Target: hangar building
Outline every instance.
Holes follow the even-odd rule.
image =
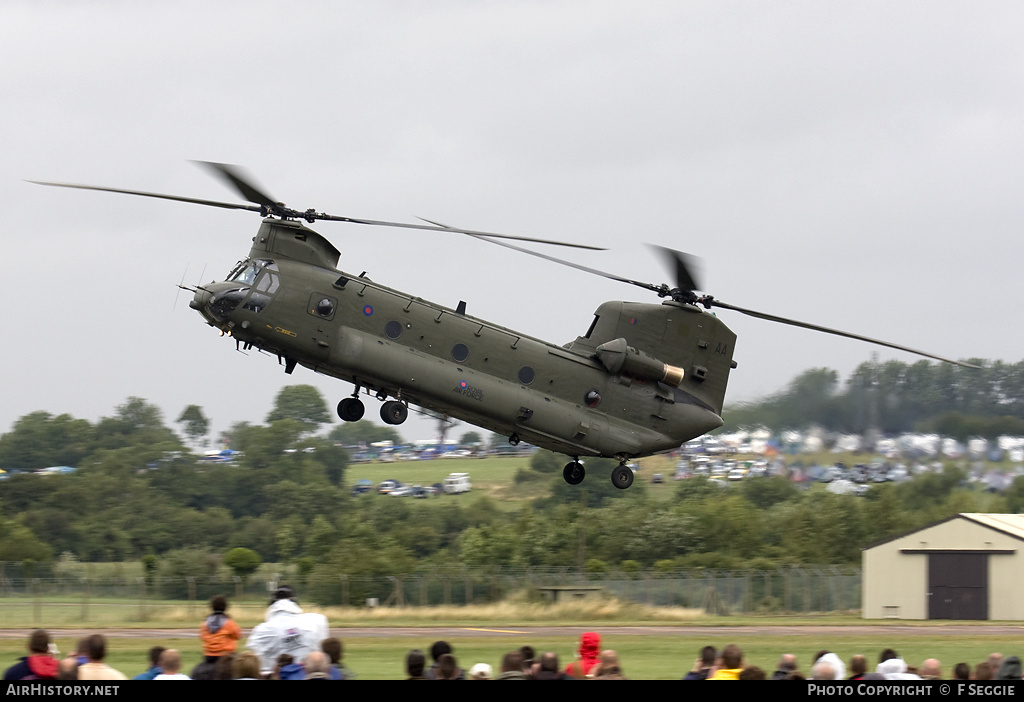
[[[1018,585],[1024,581],[1024,514],[962,513],[926,527],[871,545],[862,551],[862,618],[996,620],[1024,620],[1024,601]]]

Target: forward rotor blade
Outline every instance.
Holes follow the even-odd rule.
[[[471,236],[513,240],[597,251],[608,250],[601,247],[536,238],[532,238],[457,228],[446,225],[424,218],[418,218],[432,226],[365,220],[346,220],[352,222],[388,226],[422,229],[432,231],[445,231],[465,234]],[[521,250],[529,252],[525,248]]]
[[[760,312],[736,306],[710,298],[705,298],[702,302],[714,306],[732,310],[756,318],[848,338],[878,345],[957,365],[968,368],[979,369],[976,365],[943,357],[904,346],[843,331]]]
[[[179,196],[124,189],[76,184],[40,181],[31,180],[26,182],[47,186],[126,194],[161,199],[218,207],[220,208],[261,212],[260,207],[253,205],[247,205],[236,203],[231,203]]]
[[[446,231],[461,233],[500,246],[585,272],[619,282],[631,284],[652,291],[659,292],[668,288],[626,278],[610,273],[578,264],[501,241],[497,241],[491,238],[493,235],[454,228],[440,223],[432,222],[439,228]]]
[[[193,161],[197,164],[205,168],[234,188],[243,198],[252,203],[264,205],[272,209],[281,204],[251,183],[249,177],[244,175],[240,167],[227,164],[204,161]]]

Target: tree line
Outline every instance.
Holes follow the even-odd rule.
[[[910,364],[898,361],[866,362],[857,367],[842,384],[835,369],[821,368],[806,370],[780,392],[759,400],[731,407],[725,414],[726,427],[764,426],[776,431],[817,425],[833,431],[860,433],[872,428],[891,435],[907,432],[933,432],[960,439],[976,436],[991,438],[1001,435],[1024,435],[1024,361],[1013,364],[971,359],[980,368],[974,369],[923,360]]]
[[[588,460],[588,481],[571,487],[560,477],[565,458],[542,450],[522,462],[512,479],[548,486],[539,497],[510,508],[485,497],[428,504],[423,501],[351,495],[346,479],[347,453],[332,440],[316,433],[319,413],[271,413],[265,425],[237,425],[231,429],[231,446],[244,451],[235,463],[202,463],[163,421],[158,407],[132,397],[114,415],[94,423],[39,412],[24,416],[0,441],[0,467],[17,463],[77,465],[74,473],[49,475],[12,474],[0,484],[0,561],[51,562],[60,555],[83,561],[143,560],[153,574],[172,577],[205,575],[233,550],[246,549],[248,560],[283,563],[311,582],[337,582],[337,575],[382,576],[452,568],[480,569],[573,566],[589,569],[769,568],[805,564],[858,564],[863,546],[961,512],[1014,512],[1024,507],[1024,482],[1019,480],[1002,496],[969,488],[963,470],[951,464],[943,473],[921,475],[909,483],[876,485],[863,497],[832,494],[819,487],[804,491],[782,477],[747,479],[726,489],[697,477],[675,483],[670,499],[655,498],[641,476],[629,491],[615,490],[606,478],[614,461]],[[329,602],[337,590],[326,587],[314,596]]]

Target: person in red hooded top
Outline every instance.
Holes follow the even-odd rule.
[[[50,639],[49,635],[45,630],[37,629],[30,636],[28,647],[30,655],[22,658],[5,672],[4,680],[47,679],[56,679],[58,662],[49,652]]]
[[[584,679],[591,670],[599,661],[601,638],[597,632],[586,632],[581,635],[577,653],[578,659],[566,667],[565,673],[576,679]]]

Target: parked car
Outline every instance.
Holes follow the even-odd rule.
[[[352,489],[352,495],[358,495],[368,493],[372,491],[374,486],[373,482],[367,479],[361,479],[355,483]]]
[[[383,494],[389,494],[397,488],[401,486],[401,482],[394,480],[385,480],[378,485],[377,489],[378,493]]]
[[[468,473],[452,473],[445,479],[443,487],[444,492],[448,494],[457,494],[470,491],[472,486],[471,485],[470,478]]]

